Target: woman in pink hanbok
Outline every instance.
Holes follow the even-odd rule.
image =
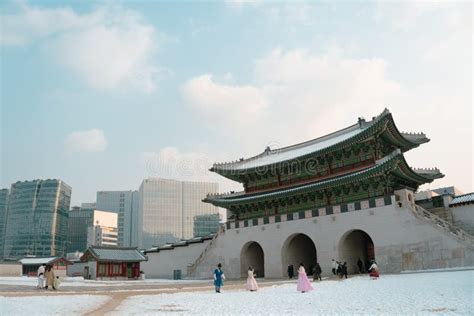
[[[250,266],[249,265],[248,272],[248,276],[246,284],[246,289],[250,291],[254,291],[258,290],[258,285],[255,279],[254,269]]]
[[[297,291],[301,291],[303,293],[313,290],[313,288],[306,274],[305,269],[302,263],[300,263],[298,271],[298,276]]]

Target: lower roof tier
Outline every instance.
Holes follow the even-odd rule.
[[[240,205],[256,203],[274,200],[311,193],[319,192],[330,189],[382,177],[390,177],[399,184],[413,189],[417,189],[419,185],[431,182],[435,179],[445,177],[437,168],[429,169],[413,169],[409,167],[401,151],[397,149],[390,154],[379,160],[373,165],[364,169],[337,177],[321,181],[313,182],[282,189],[277,189],[269,191],[256,193],[250,193],[240,192],[228,194],[209,195],[202,201],[221,207],[227,208]]]

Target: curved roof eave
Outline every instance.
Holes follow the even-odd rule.
[[[405,151],[416,147],[425,142],[430,141],[423,133],[415,134],[401,133],[396,126],[392,116],[388,109],[384,109],[382,113],[371,121],[363,124],[368,124],[364,129],[358,128],[359,123],[333,133],[312,140],[278,149],[272,150],[268,148],[262,153],[250,158],[223,164],[214,164],[210,170],[230,179],[235,180],[241,175],[256,171],[260,168],[267,168],[272,165],[288,163],[298,159],[304,159],[311,156],[325,154],[337,150],[342,147],[364,140],[373,135],[386,120],[391,123],[392,130],[395,132],[395,136],[398,140],[398,145],[402,146]],[[273,162],[260,164],[250,167],[237,167],[240,165],[254,161],[272,154],[276,154],[287,151],[317,142],[318,140],[327,139],[330,135],[340,136],[342,131],[353,130],[360,129],[359,132],[341,141],[315,151],[283,160],[277,160]],[[410,137],[406,137],[403,135],[410,135]],[[419,140],[415,143],[415,138]]]

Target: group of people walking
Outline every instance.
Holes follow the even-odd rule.
[[[348,275],[347,268],[347,262],[343,262],[343,263],[334,259],[332,259],[332,273],[340,279],[345,278],[347,279]]]
[[[300,263],[297,271],[298,273],[297,291],[304,293],[313,290],[310,280],[309,280],[303,263]],[[347,278],[348,274],[347,269],[347,262],[339,262],[332,258],[332,273],[340,279]],[[220,293],[224,282],[225,278],[221,263],[219,263],[214,271],[214,284],[216,293]],[[249,265],[247,272],[246,290],[251,291],[257,291],[258,287],[255,271],[253,267]],[[370,262],[370,267],[368,271],[371,278],[375,279],[379,277],[379,270],[374,258]],[[313,269],[313,281],[322,280],[321,276],[322,270],[320,265],[317,261]],[[294,268],[293,264],[289,264],[287,270],[289,279],[295,278]],[[359,257],[357,264],[360,273],[362,273],[362,262]]]
[[[59,276],[55,276],[53,267],[50,265],[43,264],[38,267],[37,273],[38,283],[37,288],[42,289],[46,289],[51,288],[56,291],[59,287],[60,282],[59,280]]]

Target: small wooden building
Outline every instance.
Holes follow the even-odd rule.
[[[137,248],[107,247],[91,246],[86,250],[81,258],[81,261],[86,263],[83,274],[85,279],[99,279],[103,280],[126,279],[138,279],[140,276],[140,262],[146,261],[147,257],[140,252]]]
[[[60,257],[49,257],[45,258],[27,257],[18,261],[22,264],[22,275],[32,276],[36,276],[38,268],[43,264],[52,266],[54,271],[55,275],[61,276],[65,276],[66,274],[67,265],[71,265],[71,262],[64,258]]]

